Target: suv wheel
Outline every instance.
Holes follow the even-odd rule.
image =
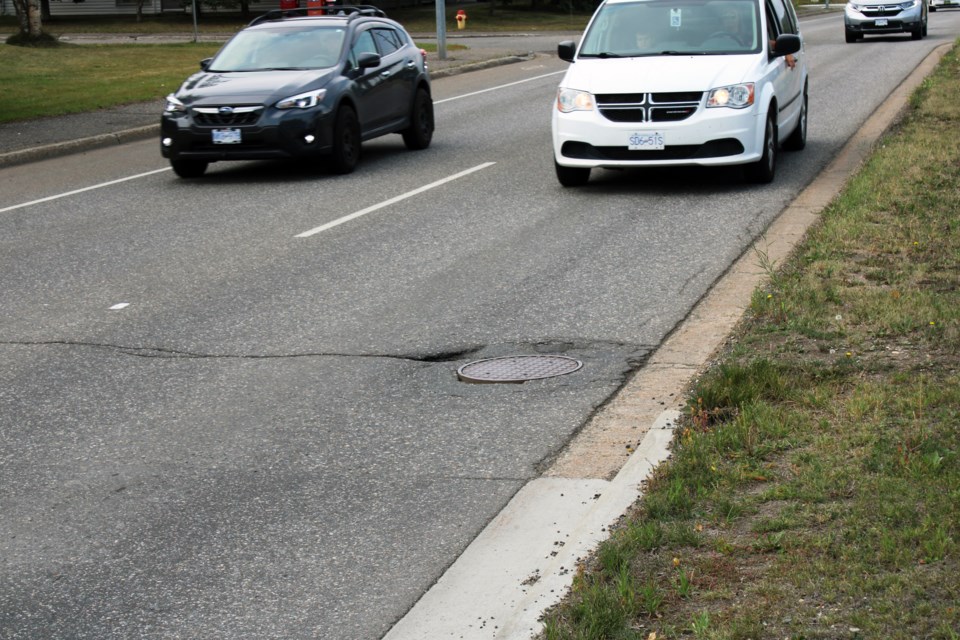
[[[199,178],[204,174],[208,166],[208,162],[195,160],[171,160],[171,166],[176,175],[182,178]]]
[[[334,172],[340,174],[348,174],[354,170],[359,160],[361,145],[361,139],[359,123],[355,111],[349,107],[341,107],[337,113],[334,126],[331,162],[331,167]]]
[[[859,34],[855,32],[849,30],[845,30],[845,39],[846,43],[856,43],[859,38]]]
[[[557,178],[561,185],[565,187],[573,187],[585,185],[589,180],[591,169],[579,167],[567,167],[560,165],[555,161],[555,167]]]
[[[774,123],[775,114],[770,112],[766,122],[762,157],[756,162],[745,167],[745,174],[748,180],[757,183],[771,183],[775,175],[778,143],[775,122]]]
[[[411,150],[419,150],[427,148],[431,142],[434,129],[434,118],[432,101],[427,91],[422,88],[418,88],[414,98],[411,110],[410,126],[401,132],[406,147]]]
[[[795,129],[784,142],[784,148],[789,150],[798,151],[805,148],[807,135],[808,103],[807,87],[805,85],[803,94],[799,119]]]

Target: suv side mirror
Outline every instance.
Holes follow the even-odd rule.
[[[357,60],[357,64],[360,69],[374,68],[380,65],[381,58],[378,54],[370,52],[365,52],[358,55]]]
[[[572,41],[564,41],[559,43],[557,49],[558,57],[562,60],[569,62],[573,62],[576,51],[576,44]]]
[[[798,52],[801,48],[801,40],[799,36],[795,34],[782,34],[776,39],[772,54],[776,56],[783,56]]]

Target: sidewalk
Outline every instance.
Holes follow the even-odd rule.
[[[118,145],[159,135],[159,123],[165,96],[158,96],[156,100],[76,114],[0,124],[0,168],[22,164],[98,148]],[[428,53],[427,60],[432,80],[467,72],[530,59],[537,53],[530,50],[525,34],[473,34],[466,36],[448,34],[447,47],[456,40],[459,45],[466,40],[476,42],[476,47],[468,43],[466,49],[447,50],[446,60],[440,60],[437,53]],[[60,37],[65,41],[76,43],[122,43],[188,42],[193,40],[193,34],[159,35],[127,35],[69,34]],[[200,40],[214,42],[227,39],[228,35],[217,36],[206,34]],[[418,42],[431,42],[435,40],[434,35],[414,35]],[[566,36],[557,33],[557,41]]]

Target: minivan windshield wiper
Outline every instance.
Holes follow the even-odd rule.
[[[597,53],[581,53],[579,57],[586,57],[611,58],[618,58],[622,57],[621,55],[616,53],[610,52],[601,52]]]

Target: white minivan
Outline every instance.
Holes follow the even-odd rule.
[[[808,77],[797,18],[790,0],[604,0],[591,19],[578,46],[572,40],[558,45],[558,57],[571,63],[559,87],[551,117],[556,175],[563,186],[585,185],[593,168],[620,168],[683,165],[744,165],[745,176],[754,182],[770,182],[774,179],[779,148],[802,149],[807,141]]]

